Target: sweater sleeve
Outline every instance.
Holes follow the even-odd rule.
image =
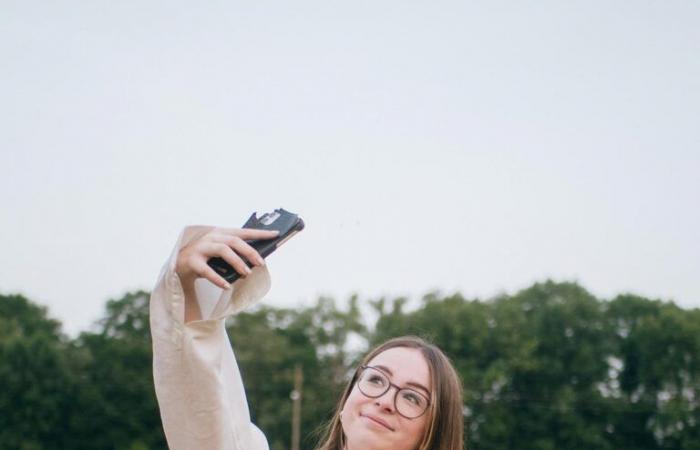
[[[225,330],[225,318],[259,301],[270,289],[270,277],[265,267],[255,267],[249,276],[234,283],[231,289],[223,291],[205,280],[197,280],[195,287],[203,316],[202,320],[184,323],[184,295],[181,283],[174,269],[178,250],[195,238],[209,231],[211,227],[194,226],[186,228],[182,233],[152,292],[150,304],[150,321],[153,346],[153,370],[156,394],[166,437],[170,450],[269,450],[266,438],[258,428],[251,423],[244,387],[232,347]]]

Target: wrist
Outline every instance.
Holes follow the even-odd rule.
[[[183,290],[187,291],[192,289],[194,288],[194,284],[197,277],[194,273],[180,273],[178,272],[177,274],[180,280]]]
[[[194,284],[197,277],[194,273],[190,274],[178,274],[181,283],[185,301],[184,304],[184,321],[187,323],[196,320],[200,320],[202,317]]]

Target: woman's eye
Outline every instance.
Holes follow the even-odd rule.
[[[384,384],[384,380],[382,377],[375,375],[371,375],[368,379],[369,382],[379,385],[383,385]]]
[[[424,404],[420,396],[416,394],[407,392],[408,393],[404,393],[403,397],[407,400],[415,405],[420,405]]]

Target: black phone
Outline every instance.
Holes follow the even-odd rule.
[[[264,258],[270,255],[280,246],[305,227],[305,223],[298,215],[280,208],[270,213],[266,213],[259,217],[255,211],[241,228],[248,228],[266,230],[276,230],[280,232],[277,237],[270,239],[251,240],[245,241],[250,245]],[[215,257],[209,259],[207,263],[212,268],[229,283],[232,283],[240,277],[239,273],[221,257]],[[252,268],[253,264],[242,257],[248,266]]]

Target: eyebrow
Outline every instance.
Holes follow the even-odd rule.
[[[429,390],[424,386],[420,384],[415,382],[410,381],[405,384],[408,386],[419,388],[425,391],[428,395],[429,398],[430,396],[430,390]],[[374,367],[383,371],[387,373],[388,375],[393,377],[393,373],[388,367],[381,365],[376,365],[372,367]]]

